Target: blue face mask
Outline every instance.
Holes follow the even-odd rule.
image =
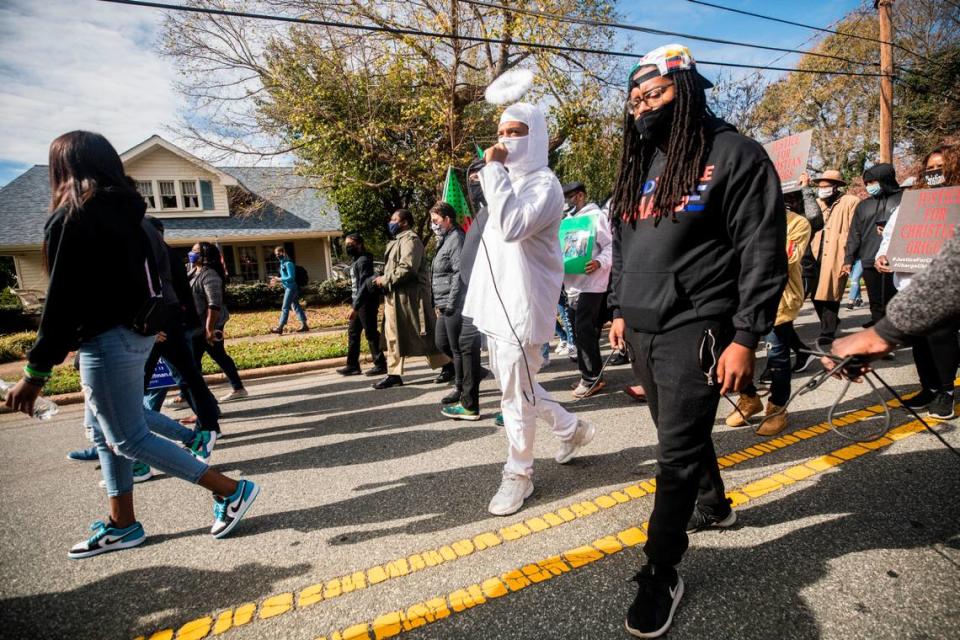
[[[198,252],[190,251],[187,255],[190,264],[196,264],[200,258],[200,254]]]
[[[866,190],[870,196],[875,197],[881,194],[883,189],[879,183],[872,183],[865,186]]]
[[[388,230],[391,237],[395,237],[400,231],[400,224],[395,222],[390,222],[388,225]]]

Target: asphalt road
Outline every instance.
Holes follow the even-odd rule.
[[[107,509],[96,463],[66,462],[65,452],[84,445],[81,407],[66,407],[48,424],[0,414],[2,505],[0,512],[0,635],[5,638],[277,638],[297,640],[402,636],[408,638],[625,638],[622,618],[636,591],[629,580],[639,567],[642,526],[650,514],[655,436],[648,410],[618,391],[633,380],[627,366],[609,370],[607,393],[568,405],[598,426],[598,436],[574,463],[560,467],[551,460],[557,444],[545,431],[537,444],[536,491],[520,514],[500,519],[486,513],[487,502],[498,486],[506,441],[491,419],[498,400],[492,381],[483,383],[483,421],[472,423],[443,421],[438,404],[448,387],[435,385],[421,361],[407,374],[405,387],[375,393],[367,377],[340,378],[334,373],[293,375],[252,382],[250,399],[225,405],[224,438],[217,446],[213,462],[223,473],[253,478],[264,491],[234,535],[221,541],[210,538],[211,502],[203,490],[163,475],[136,487],[137,514],[149,537],[142,547],[80,561],[67,560],[66,552]],[[832,381],[793,405],[787,435],[771,442],[721,424],[728,407],[721,406],[715,438],[728,488],[739,503],[740,524],[730,531],[696,533],[680,570],[688,587],[669,638],[957,638],[960,612],[960,461],[928,433],[919,432],[905,412],[893,410],[893,426],[908,424],[872,447],[856,447],[820,425],[840,383]],[[879,429],[876,412],[856,413],[878,403],[861,384],[839,405],[851,422],[841,430],[860,438]],[[884,377],[902,392],[915,390],[916,374],[907,350],[880,367]],[[569,402],[575,365],[556,362],[541,375],[557,398]],[[950,442],[960,447],[955,421],[938,427]],[[800,335],[812,338],[811,309],[801,317]],[[845,313],[845,325],[858,326],[866,312]]]

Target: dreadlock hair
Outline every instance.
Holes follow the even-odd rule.
[[[706,96],[695,70],[680,70],[669,75],[675,86],[674,115],[666,143],[666,164],[654,194],[653,209],[657,224],[667,211],[675,221],[675,209],[686,195],[694,191],[702,174],[710,143],[706,131],[706,119],[713,115],[706,103]],[[634,117],[628,105],[624,115],[624,134],[621,156],[610,208],[612,217],[625,221],[636,220],[645,183],[656,149],[655,141],[641,139],[634,126]]]

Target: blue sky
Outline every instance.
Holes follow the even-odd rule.
[[[169,61],[156,54],[155,44],[161,28],[161,12],[84,0],[0,0],[0,186],[5,184],[34,164],[45,164],[48,142],[64,131],[81,128],[103,132],[121,152],[155,133],[175,138],[169,129],[186,106],[172,86],[176,75]],[[629,21],[661,29],[792,48],[798,47],[813,35],[812,31],[724,12],[681,0],[621,0],[620,9]],[[857,0],[716,0],[716,3],[821,26],[828,25],[861,3]],[[698,59],[768,64],[780,53],[689,41],[689,45]],[[679,39],[624,33],[621,48],[641,52]],[[703,66],[703,73],[715,80],[720,69]],[[777,63],[788,67],[797,60],[792,54]]]

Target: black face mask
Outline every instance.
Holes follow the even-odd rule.
[[[935,169],[933,170],[925,171],[923,174],[925,183],[931,187],[937,187],[945,185],[945,177],[942,169]]]
[[[670,129],[673,120],[675,103],[671,102],[656,110],[649,111],[640,116],[634,118],[634,126],[643,141],[662,139]]]
[[[360,255],[360,251],[359,247],[355,245],[352,245],[345,248],[347,255],[351,257],[357,257]]]
[[[468,195],[470,200],[473,205],[475,210],[479,209],[484,206],[486,206],[485,198],[479,181],[468,181]]]

